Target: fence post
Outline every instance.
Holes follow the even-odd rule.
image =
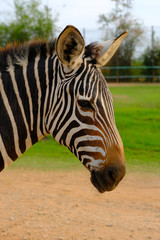
[[[152,26],[151,29],[151,34],[152,32],[151,38],[152,52],[152,82],[155,82],[155,71],[154,67],[155,63],[154,58],[155,57],[154,54],[154,26]]]
[[[83,34],[84,42],[86,39],[86,30],[87,29],[83,28]]]
[[[118,65],[119,67],[118,57],[119,53],[118,55],[118,50],[115,57],[116,57],[116,83],[119,83],[119,70]]]

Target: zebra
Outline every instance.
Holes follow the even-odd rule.
[[[12,163],[29,148],[49,133],[56,141],[65,146],[74,154],[91,173],[90,178],[91,182],[97,189],[100,193],[113,190],[124,176],[126,171],[124,149],[122,141],[116,126],[114,113],[112,96],[106,81],[103,76],[100,67],[104,66],[111,58],[117,50],[127,35],[127,31],[115,39],[100,43],[92,43],[85,47],[84,39],[78,29],[72,25],[68,25],[61,33],[57,39],[48,41],[40,40],[35,40],[22,44],[10,44],[5,47],[0,49],[0,172]]]

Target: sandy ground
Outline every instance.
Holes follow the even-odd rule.
[[[108,193],[100,194],[91,184],[89,180],[89,174],[85,169],[81,171],[79,170],[68,172],[44,172],[9,170],[2,172],[0,176],[0,240],[94,240],[160,240],[160,177],[151,175],[128,174],[116,190]]]

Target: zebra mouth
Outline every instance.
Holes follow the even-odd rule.
[[[105,192],[105,190],[103,186],[102,187],[98,180],[94,171],[92,171],[90,181],[91,179],[91,183],[95,186],[93,187],[96,187],[99,192],[101,193]]]
[[[123,177],[124,177],[125,173],[123,173],[119,168],[111,167],[107,167],[109,168],[104,168],[104,169],[100,171],[96,171],[92,170],[91,175],[91,179],[90,177],[91,182],[96,188],[100,193],[104,193],[106,191],[110,191],[114,190]]]
[[[96,188],[100,193],[104,193],[106,191],[111,191],[116,187],[114,186],[113,185],[113,184],[110,185],[105,178],[104,180],[102,176],[100,178],[100,174],[94,171],[92,171],[90,181],[91,179],[91,182]]]

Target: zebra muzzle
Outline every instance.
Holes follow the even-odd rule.
[[[95,171],[96,170],[92,170],[91,175],[91,179],[90,179],[92,184],[96,187],[99,192],[102,193],[106,191],[110,191],[114,190],[119,183],[121,181],[125,174],[126,170],[125,171],[125,166],[120,167],[110,166],[105,166],[105,168],[101,170]]]

